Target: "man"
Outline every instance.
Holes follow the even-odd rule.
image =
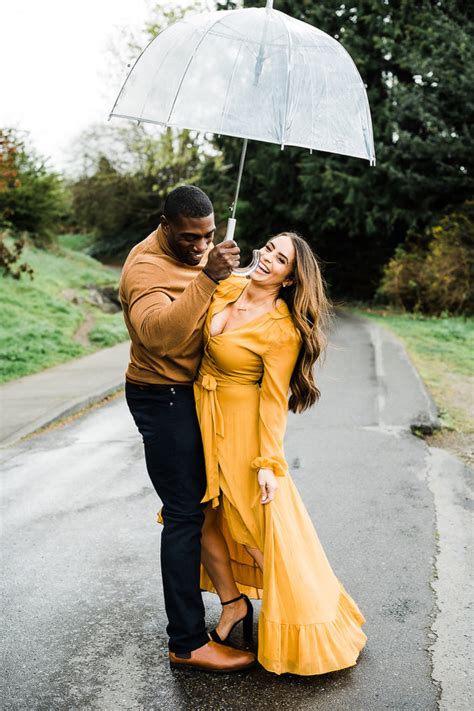
[[[126,399],[137,426],[143,437],[147,469],[152,482],[163,503],[163,529],[161,547],[161,562],[165,603],[168,620],[169,656],[172,666],[214,671],[235,671],[247,668],[256,662],[253,654],[211,642],[205,628],[204,609],[200,588],[200,536],[204,517],[201,502],[206,486],[205,470],[201,438],[195,408],[192,384],[199,364],[202,348],[202,328],[212,296],[220,280],[227,278],[239,261],[239,250],[235,242],[227,241],[211,249],[215,231],[213,206],[206,194],[195,186],[183,186],[172,191],[166,199],[159,227],[131,250],[123,269],[120,287],[120,295],[125,321],[132,340],[129,365],[126,376]]]

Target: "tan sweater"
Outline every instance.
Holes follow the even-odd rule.
[[[168,384],[193,383],[202,353],[202,330],[209,305],[217,284],[201,271],[207,261],[207,253],[198,266],[190,266],[181,262],[174,256],[160,227],[132,249],[124,265],[120,283],[120,295],[125,321],[131,340],[130,362],[126,374],[127,380],[138,383]]]

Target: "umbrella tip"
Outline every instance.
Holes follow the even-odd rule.
[[[266,9],[273,9],[273,0],[267,0],[266,5]]]

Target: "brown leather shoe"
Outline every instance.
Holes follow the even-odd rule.
[[[186,668],[209,672],[222,673],[226,673],[242,671],[255,666],[256,662],[256,658],[253,653],[236,649],[210,640],[208,643],[197,649],[185,654],[179,654],[169,651],[170,666],[173,668]]]

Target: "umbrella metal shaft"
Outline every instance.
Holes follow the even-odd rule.
[[[248,143],[248,139],[244,139],[241,153],[237,183],[235,195],[234,200],[232,206],[232,213],[231,217],[235,218],[237,203],[240,190],[241,181]]]
[[[233,204],[232,205],[232,216],[228,219],[227,230],[225,240],[233,240],[236,226],[236,221],[235,216],[241,181],[244,165],[247,147],[248,143],[248,139],[244,139],[241,153],[236,190]],[[232,270],[232,274],[239,276],[249,276],[257,267],[259,263],[260,250],[253,250],[251,263],[246,267],[240,267]]]

